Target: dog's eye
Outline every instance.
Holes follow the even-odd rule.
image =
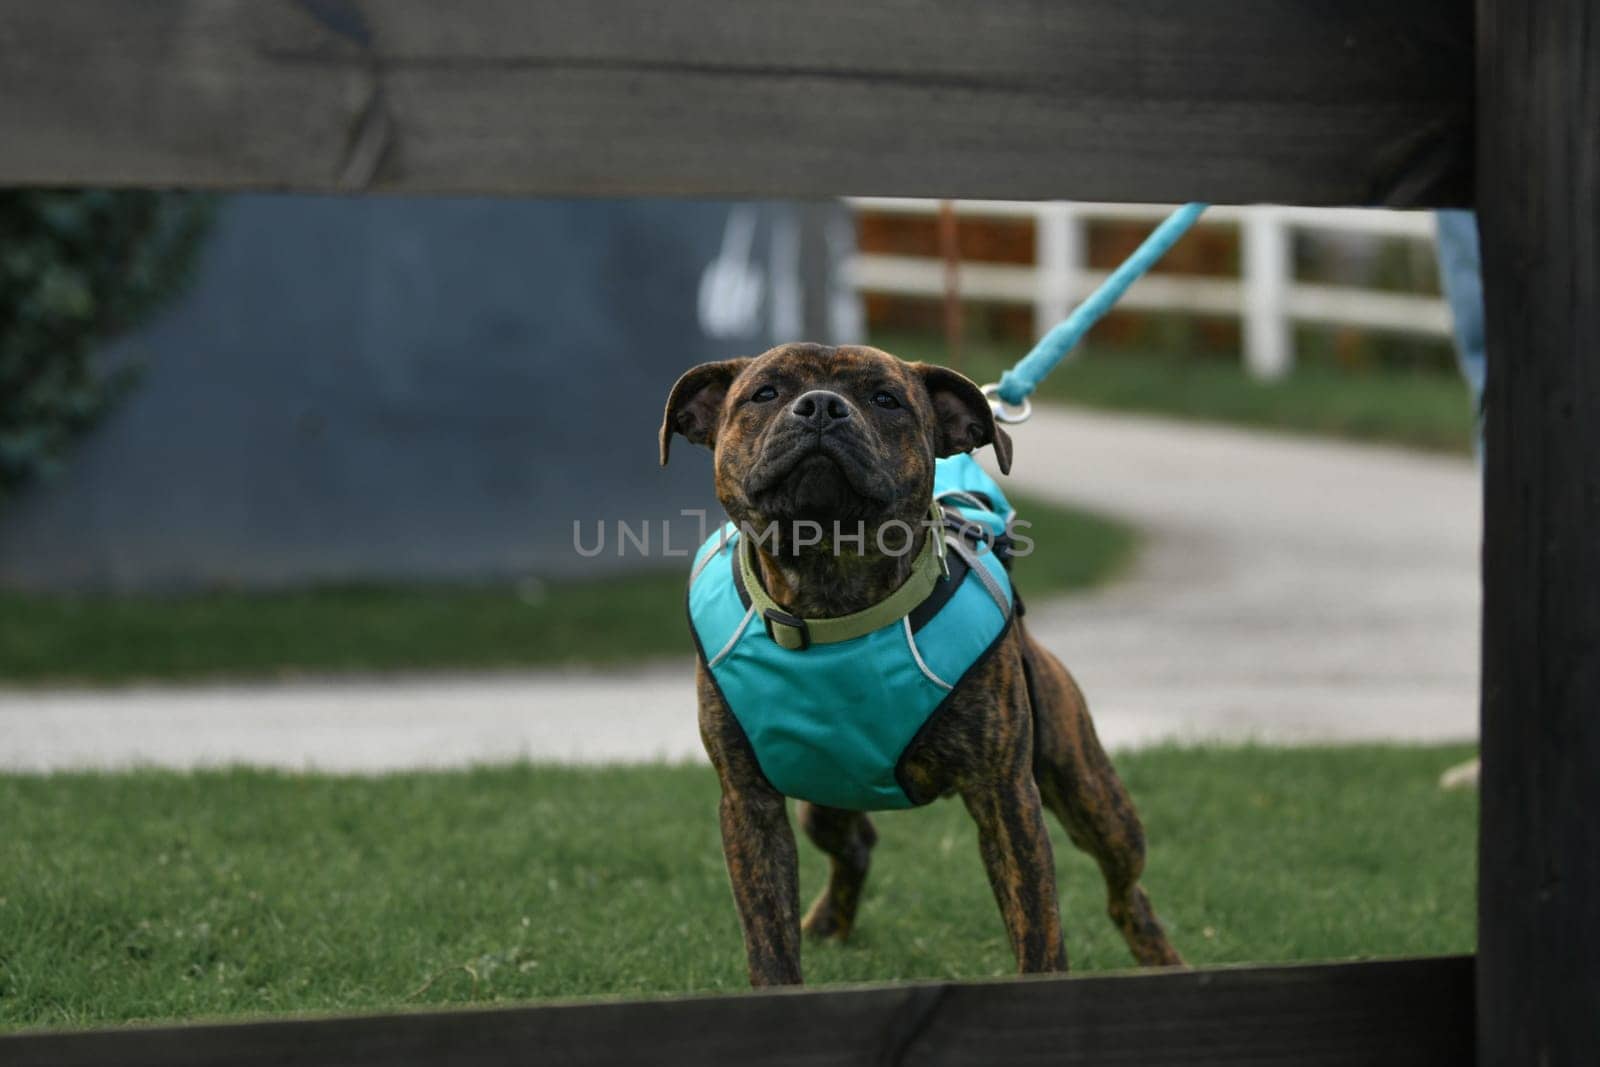
[[[878,391],[872,398],[872,403],[881,408],[889,410],[897,409],[901,407],[899,401],[891,394],[885,391]]]
[[[762,402],[769,401],[776,398],[777,394],[777,390],[771,385],[764,385],[751,395],[750,400],[756,402]]]

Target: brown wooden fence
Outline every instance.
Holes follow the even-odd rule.
[[[1415,206],[1477,205],[1484,244],[1489,347],[1479,955],[1454,959],[827,992],[0,1038],[2,1063],[862,1062],[1261,1063],[1593,1064],[1600,1055],[1600,128],[1600,13],[1584,0],[1238,0],[1208,5],[1185,0],[922,0],[494,2],[490,0],[0,0],[0,184],[169,185],[221,188],[541,194],[891,195]]]

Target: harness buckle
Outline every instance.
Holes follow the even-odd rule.
[[[808,649],[811,644],[809,628],[805,620],[774,607],[766,609],[763,613],[764,624],[768,635],[779,647],[792,651],[802,651]]]

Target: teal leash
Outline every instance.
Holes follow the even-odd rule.
[[[1063,321],[1052,328],[1016,366],[1004,373],[999,382],[982,387],[1001,422],[1022,422],[1032,411],[1027,399],[1040,383],[1070,352],[1094,324],[1104,317],[1132,284],[1146,273],[1195,223],[1208,205],[1203,203],[1190,203],[1181,207],[1161,223],[1121,265]]]

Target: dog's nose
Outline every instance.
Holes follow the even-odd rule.
[[[808,391],[795,400],[790,409],[791,416],[820,431],[828,429],[836,423],[847,420],[850,416],[849,405],[842,396],[831,391],[821,389]]]

